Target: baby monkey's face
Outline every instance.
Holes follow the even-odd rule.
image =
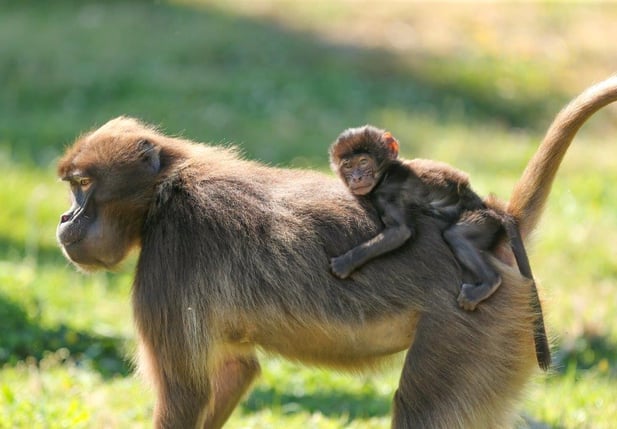
[[[359,153],[341,159],[339,167],[347,185],[353,194],[361,196],[370,193],[377,183],[376,170],[376,164],[373,157],[366,153]]]

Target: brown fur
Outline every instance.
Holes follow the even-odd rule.
[[[254,351],[257,347],[298,361],[357,370],[370,367],[395,352],[408,350],[393,406],[393,428],[495,428],[511,426],[515,404],[534,367],[533,341],[529,328],[535,316],[529,306],[530,286],[515,270],[495,260],[504,282],[493,298],[474,313],[460,312],[454,298],[463,276],[433,219],[419,216],[417,238],[377,263],[364,268],[350,281],[339,281],[328,273],[328,255],[337,254],[375,234],[379,227],[378,217],[349,196],[338,180],[313,172],[279,169],[240,159],[233,151],[199,145],[165,136],[130,118],[118,118],[79,139],[60,162],[59,173],[68,180],[76,170],[93,180],[86,199],[71,182],[85,208],[75,205],[62,219],[57,235],[66,255],[80,267],[101,269],[121,260],[132,245],[141,247],[132,295],[142,371],[153,381],[158,396],[154,413],[155,427],[220,428],[260,370]],[[540,206],[514,196],[525,205],[514,207],[529,232],[532,226],[525,218],[538,218]],[[610,95],[596,102],[603,105],[617,98],[617,78],[603,89]],[[92,242],[102,237],[97,233],[111,234],[118,242],[115,254],[105,238],[102,249]],[[557,142],[572,136],[553,133]],[[591,101],[584,109],[600,108]],[[539,186],[550,186],[550,181],[540,180]],[[553,151],[551,142],[542,151]]]
[[[514,219],[493,196],[483,201],[472,189],[467,175],[445,163],[422,159],[407,161],[398,158],[399,144],[390,132],[369,125],[345,130],[330,147],[330,162],[333,169],[341,178],[352,194],[370,203],[379,214],[384,227],[376,236],[331,259],[331,267],[333,274],[342,279],[347,278],[361,266],[400,247],[416,234],[416,217],[422,212],[443,220],[443,236],[460,263],[471,274],[471,280],[463,284],[457,300],[462,308],[471,311],[475,310],[478,304],[492,296],[501,284],[501,277],[488,260],[488,256],[505,235],[523,277],[534,280],[522,238]],[[551,362],[550,349],[543,318],[541,304],[533,281],[531,305],[538,316],[533,326],[538,365],[544,370],[548,370]]]

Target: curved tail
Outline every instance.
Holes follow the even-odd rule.
[[[507,210],[517,220],[521,236],[525,239],[536,227],[544,208],[557,171],[566,152],[577,132],[587,119],[601,108],[617,100],[617,74],[587,89],[568,104],[556,117],[549,128],[542,143],[530,161],[514,189],[509,202]]]

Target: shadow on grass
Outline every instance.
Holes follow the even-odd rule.
[[[481,125],[491,121],[519,128],[545,124],[564,98],[552,87],[528,88],[522,84],[508,99],[501,98],[498,88],[504,72],[500,57],[487,58],[480,64],[463,56],[439,55],[419,46],[412,59],[390,51],[329,42],[307,31],[294,30],[266,18],[246,18],[207,5],[195,6],[157,2],[128,2],[58,1],[48,5],[30,2],[16,2],[0,7],[0,38],[13,41],[4,47],[0,61],[3,89],[0,99],[3,119],[0,132],[16,159],[47,163],[81,132],[120,114],[130,114],[170,128],[170,132],[186,130],[198,140],[242,142],[249,156],[277,163],[305,157],[325,163],[327,146],[343,128],[382,118],[384,111],[399,111],[412,115],[426,115],[442,123],[452,118]],[[524,73],[544,73],[539,69],[524,69]]]
[[[391,399],[374,393],[349,393],[331,390],[326,390],[311,394],[297,395],[279,392],[271,388],[256,388],[251,393],[247,400],[242,403],[242,407],[245,412],[251,413],[266,408],[279,408],[283,414],[290,414],[302,411],[311,413],[318,412],[328,417],[346,417],[350,420],[365,418],[386,416],[390,414]]]
[[[617,344],[613,342],[606,336],[591,332],[585,332],[579,336],[563,343],[556,351],[554,355],[554,366],[559,374],[564,374],[572,370],[583,371],[592,369],[602,374],[612,378],[617,378]]]
[[[43,328],[36,320],[32,320],[19,304],[0,294],[0,321],[2,325],[2,333],[0,337],[0,366],[32,358],[38,362],[49,352],[54,352],[60,350],[66,350],[65,359],[70,359],[78,365],[84,365],[97,371],[105,378],[119,375],[124,376],[129,375],[130,367],[124,352],[125,344],[123,339],[110,336],[96,335],[87,332],[79,331],[65,325],[61,325],[52,329]]]

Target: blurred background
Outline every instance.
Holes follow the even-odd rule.
[[[214,144],[238,144],[247,156],[274,165],[327,170],[327,147],[344,128],[370,123],[390,130],[401,142],[403,156],[440,159],[467,171],[480,194],[492,192],[506,199],[558,109],[584,88],[617,72],[617,4],[572,2],[453,3],[345,0],[292,1],[288,0],[77,1],[57,0],[52,2],[0,0],[0,357],[0,428],[149,428],[154,395],[132,372],[134,341],[129,301],[134,258],[120,272],[83,276],[66,263],[55,243],[55,225],[69,203],[67,191],[55,176],[55,161],[76,136],[119,115],[132,115],[161,127],[167,133]],[[583,128],[564,161],[530,253],[547,314],[547,325],[555,346],[555,368],[549,376],[537,376],[520,402],[521,427],[610,428],[617,422],[617,112],[612,106],[600,112]],[[390,400],[398,381],[397,364],[383,374],[356,376],[303,368],[276,359],[264,358],[264,373],[252,393],[233,415],[229,428],[388,428]]]

